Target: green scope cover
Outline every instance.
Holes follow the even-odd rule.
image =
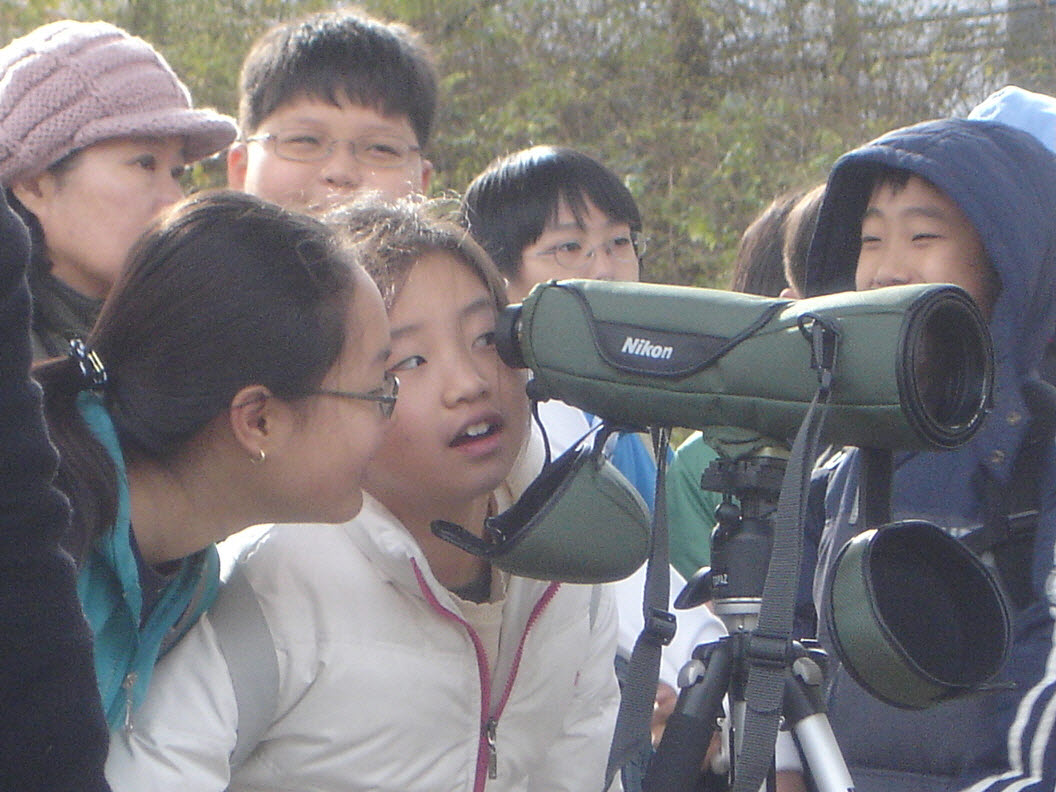
[[[634,573],[647,558],[651,539],[650,514],[644,501],[628,480],[602,455],[602,446],[576,445],[547,465],[511,508],[485,521],[485,539],[478,538],[457,524],[439,520],[432,523],[433,533],[474,555],[490,559],[492,564],[508,573],[531,578],[577,583],[605,583],[625,578]]]
[[[521,305],[507,309],[520,361],[533,371],[532,397],[560,399],[612,422],[636,426],[659,425],[699,428],[716,424],[747,427],[783,441],[794,435],[819,387],[819,374],[812,366],[812,342],[803,329],[819,319],[838,334],[824,441],[882,448],[951,448],[968,440],[984,419],[993,384],[993,353],[986,321],[965,291],[949,284],[897,286],[790,301],[716,290],[654,284],[571,280],[538,284]]]

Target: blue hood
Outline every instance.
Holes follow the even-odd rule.
[[[1003,124],[980,120],[944,119],[895,130],[838,159],[831,173],[807,263],[807,292],[814,295],[854,289],[854,274],[860,247],[860,221],[868,201],[873,174],[879,169],[900,168],[931,182],[955,201],[976,229],[1002,284],[990,321],[997,368],[994,408],[974,444],[978,456],[998,477],[1004,479],[1021,437],[1019,415],[1025,414],[1021,390],[1021,381],[1034,375],[1046,347],[1056,331],[1056,158],[1031,135]]]
[[[988,120],[1002,123],[1030,133],[1051,151],[1056,151],[1056,97],[1028,91],[1013,85],[1009,85],[993,93],[969,113],[968,118]]]

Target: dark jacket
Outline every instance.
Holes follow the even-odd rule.
[[[58,458],[48,439],[42,416],[40,390],[30,379],[29,298],[25,277],[30,245],[25,228],[8,206],[0,189],[0,477],[0,713],[0,790],[46,790],[90,792],[109,789],[102,775],[107,751],[107,732],[92,665],[92,639],[78,599],[72,560],[59,546],[69,522],[69,504],[52,484]]]
[[[896,453],[892,490],[892,518],[920,517],[956,534],[981,523],[987,500],[984,491],[1009,487],[1014,461],[1027,433],[1029,411],[1024,401],[1023,384],[1034,377],[1056,323],[1056,158],[1030,135],[998,123],[947,119],[896,130],[839,159],[832,172],[806,267],[809,295],[852,289],[860,242],[860,222],[877,168],[902,168],[927,180],[956,202],[978,232],[1001,285],[990,321],[997,364],[993,407],[976,437],[954,451]],[[1044,448],[1038,471],[1040,511],[1031,568],[1018,570],[1032,585],[1036,601],[1015,614],[1013,645],[1002,679],[1016,684],[1015,690],[946,703],[920,713],[897,710],[871,698],[841,669],[835,674],[830,701],[830,717],[859,792],[957,789],[982,776],[1009,772],[1020,780],[1033,776],[1036,788],[1052,790],[1056,784],[1056,743],[1041,712],[1056,692],[1056,680],[1044,680],[1045,663],[1053,651],[1053,624],[1045,588],[1053,567],[1053,546],[1056,533],[1056,454],[1050,441]],[[867,527],[857,522],[857,494],[860,454],[854,449],[818,474],[824,486],[811,489],[824,494],[824,525],[820,540],[813,598],[823,613],[824,580],[836,553],[850,537]],[[808,526],[808,536],[819,533],[819,525]]]
[[[55,277],[47,270],[43,262],[37,261],[29,274],[29,283],[33,301],[31,338],[34,361],[67,354],[71,336],[86,338],[98,316],[103,300],[83,295]]]

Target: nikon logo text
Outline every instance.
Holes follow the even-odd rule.
[[[627,337],[624,342],[621,352],[627,354],[642,357],[657,359],[670,359],[673,354],[673,347],[654,344],[645,338],[639,338]]]

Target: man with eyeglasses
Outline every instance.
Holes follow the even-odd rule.
[[[436,107],[437,75],[426,50],[411,29],[354,12],[327,12],[273,28],[258,39],[245,60],[240,79],[240,139],[228,150],[228,185],[293,209],[322,211],[355,195],[373,193],[388,200],[427,191],[433,168],[422,152],[431,132]]]

